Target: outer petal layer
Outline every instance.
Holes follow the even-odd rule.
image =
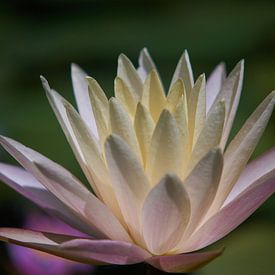
[[[31,248],[35,249],[75,261],[86,263],[99,264],[132,264],[141,262],[150,257],[151,255],[141,248],[130,243],[120,241],[104,240],[98,240],[79,238],[72,236],[57,234],[12,228],[0,228],[0,240]]]
[[[197,250],[207,246],[216,241],[222,238],[237,227],[239,225],[246,219],[266,200],[275,192],[275,172],[274,172],[266,177],[262,177],[252,184],[237,197],[225,206],[218,212],[208,220],[192,235],[190,239],[186,244],[183,250],[187,252]]]

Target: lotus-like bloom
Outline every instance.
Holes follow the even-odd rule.
[[[264,130],[273,110],[275,98],[274,92],[267,96],[245,123],[233,140],[227,145],[228,139],[239,101],[243,77],[243,61],[239,62],[226,78],[224,66],[220,65],[215,69],[206,82],[203,74],[194,82],[187,51],[181,56],[166,96],[156,68],[146,48],[140,54],[138,70],[124,54],[119,57],[117,76],[115,80],[115,96],[108,100],[99,84],[76,65],[72,65],[72,81],[79,113],[42,78],[48,98],[78,161],[91,186],[93,193],[80,183],[70,172],[38,153],[9,138],[1,137],[1,144],[25,169],[5,164],[0,166],[1,179],[17,191],[51,213],[89,236],[83,239],[75,236],[6,228],[0,229],[0,236],[2,240],[37,249],[80,262],[98,264],[132,264],[144,261],[165,272],[188,272],[202,266],[221,254],[221,250],[204,252],[198,251],[223,237],[235,228],[258,208],[275,191],[275,149],[271,150],[247,165],[249,159]]]

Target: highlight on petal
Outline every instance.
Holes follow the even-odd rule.
[[[12,228],[0,228],[0,240],[27,247],[38,250],[71,260],[91,264],[99,264],[103,265],[110,264],[132,264],[141,262],[150,257],[150,254],[141,248],[127,242],[107,240],[99,240],[79,238],[72,236],[50,233],[27,230]]]
[[[150,252],[156,255],[160,255],[175,247],[183,234],[189,220],[191,210],[189,197],[181,180],[174,174],[166,174],[161,180],[150,192],[145,200],[142,212],[142,218],[143,234],[146,245]]]
[[[99,139],[96,122],[92,108],[89,98],[88,88],[87,79],[86,81],[87,74],[77,65],[73,63],[71,66],[71,75],[74,93],[78,109],[81,116],[96,138]]]
[[[200,268],[222,255],[224,248],[219,250],[215,250],[203,252],[198,252],[182,254],[174,255],[160,256],[156,256],[149,258],[146,262],[158,269],[166,272],[177,273],[181,273],[192,272]]]
[[[119,57],[118,61],[117,76],[121,78],[126,84],[128,88],[137,101],[140,101],[141,99],[142,94],[143,84],[136,70],[130,60],[123,54],[122,53]]]
[[[174,83],[175,82],[180,78],[183,80],[187,95],[187,99],[188,98],[192,90],[194,85],[194,81],[193,74],[190,61],[189,58],[188,52],[185,50],[180,59],[178,63],[171,82],[170,89]]]

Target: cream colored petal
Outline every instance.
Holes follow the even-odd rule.
[[[132,236],[138,243],[142,242],[140,218],[141,210],[145,197],[150,189],[150,185],[142,167],[134,152],[130,148],[118,135],[112,135],[106,140],[105,147],[105,154],[113,185],[120,207]]]
[[[128,88],[122,79],[118,77],[116,77],[115,82],[115,97],[119,99],[127,110],[129,114],[133,117],[134,117],[136,111],[137,103],[136,99],[134,97],[130,92]]]
[[[183,234],[189,220],[190,214],[190,204],[189,197],[180,179],[174,174],[167,174],[150,192],[145,200],[142,212],[142,218],[143,234],[147,247],[151,253],[158,255],[165,253],[172,249],[178,242]]]
[[[155,125],[150,113],[149,112],[146,107],[145,107],[140,103],[138,103],[134,122],[134,125],[142,156],[144,166],[146,166],[147,159],[152,136]]]
[[[69,104],[64,98],[55,91],[51,89],[46,79],[42,77],[41,76],[42,83],[47,95],[49,101],[51,106],[54,111],[57,118],[68,141],[73,151],[75,156],[83,171],[88,180],[92,183],[93,179],[91,179],[90,174],[86,166],[85,160],[77,139],[72,128],[68,118],[64,104]],[[95,187],[94,191],[97,195],[101,196],[100,195],[98,191]]]
[[[90,226],[97,235],[101,237],[108,237],[117,240],[132,241],[124,228],[108,208],[79,182],[69,171],[40,154],[29,148],[9,138],[1,137],[0,141],[3,147],[28,171],[42,184],[56,197],[65,205],[70,208],[77,217],[83,222]]]
[[[95,117],[101,143],[104,143],[105,139],[108,135],[109,134],[108,123],[109,112],[108,107],[108,100],[104,92],[96,80],[90,77],[87,77],[87,79],[89,87],[89,96],[92,106]]]
[[[182,253],[181,248],[184,244],[189,235],[193,233],[198,225],[199,225],[211,204],[216,194],[220,179],[222,171],[223,163],[223,158],[220,149],[213,149],[199,162],[184,181],[183,183],[190,198],[191,206],[191,216],[186,230],[184,235],[178,245],[176,250],[175,250],[177,254]]]
[[[142,101],[143,105],[147,107],[149,109],[154,120],[157,121],[161,112],[165,105],[166,100],[163,88],[161,82],[157,73],[154,69],[148,76],[145,81],[143,93],[142,97]]]
[[[178,63],[171,82],[170,89],[174,83],[175,82],[180,78],[183,80],[187,95],[187,99],[188,98],[193,88],[194,84],[193,74],[190,61],[189,58],[188,52],[185,50],[180,59]]]
[[[146,78],[151,71],[155,69],[156,71],[156,67],[147,49],[148,48],[143,48],[140,53],[138,63],[139,61],[139,66],[137,70],[137,71],[139,75],[143,82]]]
[[[139,145],[133,125],[131,120],[128,114],[121,103],[117,98],[111,98],[109,104],[110,119],[110,123],[111,133],[116,134],[122,138],[131,148],[136,154],[140,160],[142,159],[139,147]]]
[[[188,111],[189,125],[190,141],[192,141],[192,147],[194,146],[200,133],[204,126],[206,114],[206,105],[205,84],[205,75],[201,75],[197,80],[188,99]]]
[[[88,88],[87,79],[86,81],[87,74],[77,65],[72,63],[71,68],[71,75],[73,87],[74,94],[76,99],[77,106],[80,114],[82,118],[90,129],[91,131],[98,140],[99,138],[96,122],[95,119],[91,104],[89,99]]]
[[[245,123],[241,129],[229,145],[225,153],[224,158],[224,168],[221,183],[217,194],[217,198],[214,203],[213,207],[217,208],[220,207],[231,190],[234,184],[240,175],[256,146],[263,133],[265,128],[272,113],[274,105],[275,99],[275,92],[271,92],[265,99],[257,108]]]
[[[89,132],[87,128],[76,111],[72,107],[71,105],[66,104],[65,106],[69,120],[76,137],[78,141],[85,160],[86,166],[90,174],[90,178],[89,179],[93,189],[97,190],[98,195],[103,201],[113,212],[119,219],[123,222],[120,209],[117,202],[110,180],[108,171],[105,165],[103,157],[93,136]]]
[[[149,176],[150,180],[153,185],[157,183],[162,177],[162,176],[168,172],[173,172],[177,174],[181,170],[182,164],[182,151],[181,136],[175,119],[172,115],[168,110],[164,110],[162,113],[156,126],[153,134],[149,152],[148,161],[146,164],[146,170]]]
[[[125,82],[134,98],[137,100],[135,101],[140,101],[141,99],[142,94],[143,84],[135,68],[129,59],[123,54],[122,53],[119,57],[118,61],[117,76],[121,78]]]
[[[178,79],[172,86],[167,96],[166,108],[170,110],[171,112],[175,111],[176,108],[178,104],[181,99],[181,97],[185,94],[185,90],[184,86],[183,81],[182,79]]]
[[[201,132],[196,144],[194,146],[194,150],[193,150],[189,166],[189,170],[193,168],[202,157],[210,150],[215,147],[219,146],[221,139],[223,131],[225,116],[225,105],[223,101],[222,101],[217,104],[213,110],[207,118],[205,125]]]
[[[216,66],[216,67],[207,79],[206,86],[206,112],[207,114],[211,107],[219,93],[221,89],[226,76],[226,71],[225,64],[223,62]]]

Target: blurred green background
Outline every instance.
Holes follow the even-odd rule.
[[[207,76],[218,62],[225,61],[229,72],[240,59],[245,58],[245,76],[243,94],[233,131],[234,134],[253,110],[275,86],[275,1],[203,1],[199,2],[175,1],[117,1],[53,0],[13,1],[0,1],[0,133],[10,136],[35,149],[63,165],[80,178],[84,179],[48,103],[39,79],[40,74],[45,76],[53,87],[73,103],[73,99],[70,78],[70,63],[75,62],[84,68],[89,74],[97,79],[109,96],[113,94],[113,80],[116,74],[116,58],[122,51],[136,64],[140,49],[146,46],[155,60],[167,88],[178,58],[184,49],[188,49],[195,75],[206,72]],[[227,247],[224,256],[198,272],[204,275],[226,274],[274,274],[275,266],[275,199],[273,195],[243,226],[217,245]],[[21,209],[35,207],[2,184],[0,184],[0,201],[1,225],[15,226],[21,223],[22,217]],[[274,113],[267,129],[253,156],[255,157],[274,145],[275,135]],[[13,162],[14,161],[1,150],[1,160]]]

